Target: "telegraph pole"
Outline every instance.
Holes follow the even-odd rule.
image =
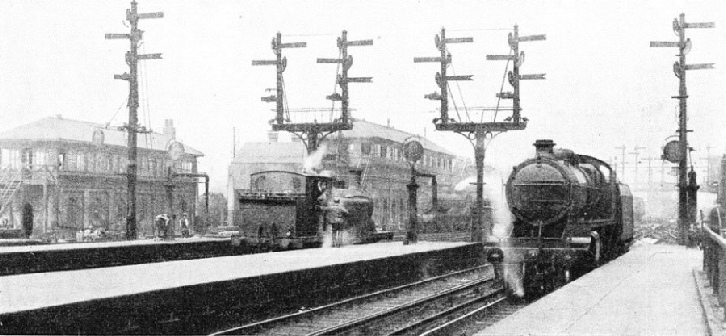
[[[446,47],[446,43],[460,43],[473,42],[473,38],[469,37],[461,38],[446,38],[443,26],[440,35],[435,35],[435,44],[441,53],[440,57],[414,57],[414,63],[423,63],[428,62],[441,63],[441,72],[436,74],[435,81],[442,91],[424,95],[426,99],[441,101],[441,117],[433,120],[437,131],[451,131],[462,134],[470,140],[475,139],[474,151],[477,170],[477,201],[474,215],[475,219],[472,224],[471,241],[480,242],[484,240],[483,213],[483,170],[485,154],[485,137],[495,132],[504,132],[510,130],[522,130],[526,127],[527,119],[520,118],[519,93],[519,79],[545,79],[543,74],[519,76],[519,67],[522,63],[524,54],[519,55],[518,43],[526,41],[537,41],[545,39],[545,35],[538,35],[518,37],[518,26],[514,26],[514,33],[509,33],[509,43],[511,48],[516,51],[514,55],[487,55],[487,60],[514,60],[513,71],[509,72],[509,81],[515,92],[497,93],[497,97],[505,99],[513,99],[513,114],[503,121],[485,122],[461,122],[450,118],[448,114],[448,80],[471,80],[473,75],[455,76],[448,76],[446,72],[447,66],[452,62],[452,58]],[[486,228],[486,235],[490,234],[492,228]]]
[[[620,180],[623,182],[624,182],[625,174],[625,152],[626,148],[625,145],[621,145],[623,146],[615,147],[615,149],[619,149],[622,151],[621,158],[621,168],[622,176],[620,176]]]
[[[130,24],[130,34],[105,34],[106,39],[130,39],[130,49],[126,54],[126,61],[129,66],[129,73],[125,73],[121,75],[114,75],[114,79],[126,80],[129,81],[129,89],[130,91],[128,105],[129,109],[129,124],[121,128],[128,132],[128,143],[127,190],[128,194],[127,198],[126,235],[127,240],[137,239],[136,204],[137,150],[137,133],[144,133],[148,132],[145,127],[138,125],[138,112],[139,102],[137,70],[138,60],[153,59],[161,59],[161,53],[154,54],[138,55],[138,46],[144,32],[138,28],[138,21],[142,19],[163,18],[163,12],[149,13],[137,13],[137,2],[134,0],[131,3],[131,8],[126,11],[126,19]]]
[[[642,149],[645,149],[645,147],[641,147],[636,145],[634,148],[634,152],[630,152],[628,153],[635,156],[634,167],[634,175],[633,190],[637,190],[639,182],[638,175],[638,162],[639,164],[638,158],[640,153],[638,152]]]
[[[686,70],[708,69],[713,68],[713,63],[691,64],[686,64],[686,55],[692,48],[691,40],[685,38],[685,28],[715,28],[714,22],[689,23],[685,22],[685,14],[681,13],[673,22],[673,30],[679,37],[679,42],[650,42],[650,47],[679,47],[679,61],[674,63],[673,70],[675,74],[679,79],[679,95],[671,98],[679,99],[679,127],[677,131],[679,135],[677,151],[674,155],[677,159],[679,166],[679,177],[678,181],[679,193],[678,221],[679,229],[679,239],[681,244],[687,244],[688,233],[692,217],[689,213],[695,211],[695,198],[697,189],[695,172],[688,173],[688,156],[689,148],[687,140],[687,119],[687,100],[688,96],[686,86]],[[689,195],[694,201],[689,201]],[[689,209],[690,203],[694,209]]]

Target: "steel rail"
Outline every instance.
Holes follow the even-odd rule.
[[[426,279],[412,283],[378,291],[360,296],[355,297],[310,309],[257,322],[209,334],[214,336],[221,335],[245,335],[258,333],[265,329],[286,323],[291,320],[304,318],[328,310],[334,309],[344,305],[367,300],[412,288],[413,288],[452,277],[482,270],[493,267],[488,264],[466,269],[431,278]]]
[[[493,278],[486,278],[472,281],[462,285],[457,286],[436,294],[413,301],[376,313],[335,326],[311,333],[306,336],[338,335],[355,329],[363,326],[368,323],[387,318],[396,314],[403,313],[414,308],[420,307],[426,304],[431,304],[439,300],[445,299],[459,293],[479,287],[485,284],[491,284],[497,281]]]
[[[508,299],[503,289],[496,289],[482,297],[472,299],[455,306],[453,306],[437,314],[416,322],[392,332],[390,335],[406,335],[410,334],[423,335],[432,332],[461,318],[469,315],[473,312],[479,311],[482,309],[488,309]],[[439,325],[423,333],[415,331],[426,328],[427,325],[435,325],[436,321],[441,320],[463,311],[467,313],[452,320]],[[450,333],[446,334],[438,333],[434,333],[430,335],[449,335]],[[448,327],[446,330],[451,330],[454,328]],[[484,306],[476,307],[481,304],[485,304]],[[494,302],[490,302],[493,298]]]

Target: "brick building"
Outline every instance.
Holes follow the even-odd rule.
[[[353,130],[340,131],[330,135],[321,143],[321,148],[325,148],[325,153],[320,153],[323,170],[331,171],[334,176],[352,186],[359,184],[357,179],[361,179],[362,188],[372,196],[375,202],[374,220],[379,227],[390,230],[404,230],[408,219],[408,194],[406,186],[410,181],[410,167],[403,155],[403,145],[408,138],[421,142],[424,148],[424,157],[416,166],[418,173],[435,176],[439,192],[445,192],[461,181],[476,174],[474,165],[468,160],[458,156],[428,140],[394,128],[357,119],[353,119]],[[306,151],[303,144],[292,135],[293,142],[279,142],[277,132],[271,132],[267,143],[246,143],[237,152],[228,172],[228,206],[230,223],[236,225],[235,214],[238,204],[235,190],[249,189],[249,176],[253,173],[266,170],[281,170],[303,172]],[[420,187],[418,191],[418,208],[420,212],[425,212],[432,207],[432,178],[423,176],[416,179]]]
[[[63,118],[59,116],[46,118],[0,133],[0,223],[5,228],[21,228],[23,208],[32,207],[33,219],[33,234],[37,236],[53,235],[59,238],[73,238],[77,231],[92,228],[103,228],[122,237],[125,226],[127,187],[126,171],[127,167],[127,133],[115,127]],[[183,154],[175,161],[170,160],[168,147],[177,141],[172,120],[166,120],[163,133],[140,134],[138,138],[138,156],[137,215],[139,235],[151,235],[153,216],[166,212],[166,197],[164,183],[167,177],[167,167],[173,165],[177,172],[197,173],[197,158],[203,153],[188,146],[174,146],[184,148]],[[195,213],[197,186],[196,179],[176,177],[174,181],[174,213]]]

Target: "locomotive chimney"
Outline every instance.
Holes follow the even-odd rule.
[[[555,145],[555,143],[550,139],[540,139],[535,142],[534,145],[536,148],[536,154],[540,155],[543,154],[547,154],[551,155],[555,154],[553,149]]]

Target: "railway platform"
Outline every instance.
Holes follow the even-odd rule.
[[[143,239],[128,241],[87,242],[79,243],[33,244],[7,244],[6,240],[0,243],[0,276],[28,273],[50,272],[149,263],[237,255],[253,253],[252,249],[238,244],[234,244],[230,237],[209,238],[205,237],[187,238],[168,240]]]
[[[287,312],[291,312],[441,274],[484,263],[481,245],[449,242],[422,242],[404,246],[400,241],[334,248],[323,248],[188,260],[55,272],[22,274],[0,277],[0,334],[208,334],[216,331]]]
[[[697,277],[702,268],[703,250],[674,245],[651,244],[635,244],[630,252],[610,262],[531,304],[477,334],[478,336],[491,335],[709,335],[711,331],[707,322],[708,308],[704,306],[701,287]]]

